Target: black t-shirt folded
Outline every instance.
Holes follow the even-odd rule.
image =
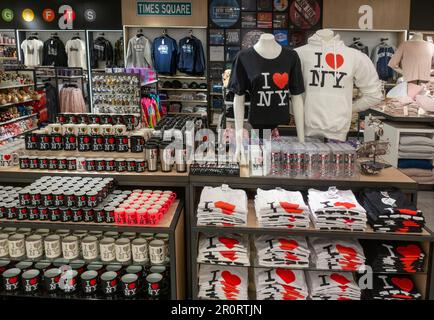
[[[408,276],[395,275],[375,274],[373,280],[373,289],[365,289],[363,292],[363,299],[397,300],[418,300],[422,298],[421,294],[417,291],[416,286],[412,278]]]

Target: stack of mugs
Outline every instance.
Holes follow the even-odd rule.
[[[63,113],[56,116],[56,122],[63,125],[66,124],[98,124],[105,125],[103,124],[120,125],[125,125],[128,131],[132,131],[137,127],[139,123],[139,119],[137,115],[129,114],[89,114],[83,113],[79,114],[67,113]]]
[[[151,190],[134,190],[124,202],[119,205],[119,207],[114,210],[115,221],[117,224],[140,225],[154,225],[158,224],[167,212],[176,198],[176,193],[171,191]]]
[[[42,229],[35,230],[7,228],[0,230],[0,273],[3,277],[3,289],[7,291],[21,290],[27,293],[34,293],[41,290],[50,293],[73,294],[79,293],[79,284],[83,294],[102,294],[108,296],[119,294],[125,297],[133,297],[145,293],[151,297],[161,297],[167,294],[169,288],[168,253],[168,245],[169,237],[165,234],[144,234],[108,232],[58,230],[52,233],[48,230]]]

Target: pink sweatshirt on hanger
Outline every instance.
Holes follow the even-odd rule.
[[[434,46],[432,43],[425,41],[410,40],[401,44],[393,56],[389,63],[389,67],[394,68],[398,66],[401,66],[405,80],[409,82],[417,80],[422,81],[430,81],[431,77],[431,70],[434,53]]]

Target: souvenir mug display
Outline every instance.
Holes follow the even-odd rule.
[[[132,131],[136,129],[139,125],[140,121],[139,115],[135,114],[105,114],[83,113],[75,114],[77,113],[61,113],[56,116],[56,123],[63,125],[70,124],[85,124],[89,125],[93,124],[106,125],[125,125],[128,131]]]

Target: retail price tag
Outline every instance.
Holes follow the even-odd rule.
[[[403,114],[404,116],[408,116],[409,115],[408,111],[408,107],[406,106],[404,106],[403,109]]]

